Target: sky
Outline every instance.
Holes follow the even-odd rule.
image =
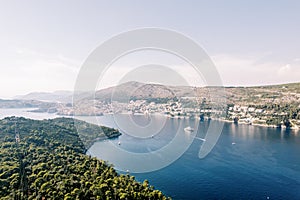
[[[257,0],[245,1],[231,0],[191,1],[168,0],[160,1],[156,0],[152,1],[125,0],[115,1],[57,1],[40,1],[36,0],[20,1],[12,0],[8,1],[0,0],[0,98],[10,98],[17,95],[38,91],[73,90],[76,79],[82,65],[93,50],[111,37],[120,33],[143,27],[154,27],[173,30],[190,37],[201,46],[213,61],[225,86],[240,86],[261,85],[294,82],[300,82],[300,1],[281,0],[263,1]],[[172,58],[174,62],[169,62],[168,56],[154,56],[157,54],[144,52],[143,59],[136,61],[140,58],[137,54],[130,59],[117,63],[108,70],[106,76],[99,81],[100,87],[106,87],[115,84],[125,76],[130,77],[138,77],[130,74],[130,70],[136,69],[137,65],[151,64],[153,57],[159,57],[161,62],[176,70],[183,63],[176,58]],[[202,85],[202,81],[193,76],[192,70],[177,70],[177,72],[188,80],[193,80],[188,84]],[[121,65],[128,65],[127,72],[124,68],[119,69]]]

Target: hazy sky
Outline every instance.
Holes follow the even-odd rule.
[[[239,1],[224,0],[220,1],[145,1],[52,1],[6,1],[2,0],[0,4],[0,97],[4,98],[36,91],[72,90],[79,70],[83,62],[96,47],[109,38],[121,32],[144,27],[155,27],[171,29],[187,35],[204,48],[216,65],[225,85],[254,85],[293,82],[300,82],[300,1],[277,0],[263,1],[259,0]],[[105,85],[113,84],[115,81],[106,81]],[[117,66],[114,71],[118,72]]]

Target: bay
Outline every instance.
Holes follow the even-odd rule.
[[[128,173],[135,176],[137,180],[142,181],[147,178],[152,186],[153,184],[156,189],[162,190],[166,195],[170,196],[174,199],[300,199],[300,135],[299,131],[278,129],[245,125],[236,125],[229,123],[225,123],[222,133],[217,143],[208,156],[203,159],[199,159],[198,154],[203,141],[198,139],[194,139],[189,147],[181,157],[167,167],[152,172],[144,173]],[[165,126],[162,130],[149,137],[152,130],[141,138],[135,137],[129,134],[134,129],[130,128],[127,134],[120,129],[123,134],[118,139],[102,141],[95,143],[89,150],[89,154],[96,156],[100,158],[104,156],[100,147],[109,142],[116,145],[120,142],[120,148],[130,152],[139,153],[151,152],[161,149],[171,141],[176,130],[180,129],[180,133],[184,134],[182,127],[189,126],[199,126],[196,137],[202,138],[205,134],[211,122],[199,122],[194,120],[180,119],[171,119],[160,116],[150,116],[153,121],[163,121]],[[36,119],[46,119],[58,117],[54,114],[27,112],[27,109],[0,109],[0,118],[11,116],[21,116]],[[120,128],[112,115],[106,115],[95,118],[93,117],[78,117],[88,122],[97,123],[111,127]],[[133,119],[140,127],[147,127],[149,120],[142,116],[134,116]],[[179,126],[182,122],[184,126]]]
[[[237,125],[230,123],[225,123],[222,133],[216,145],[207,157],[203,159],[199,159],[198,154],[203,141],[195,138],[191,145],[183,155],[173,163],[165,168],[155,171],[147,173],[129,173],[141,181],[147,179],[158,189],[175,199],[300,199],[300,133],[297,131],[245,125]],[[185,126],[199,123],[199,128],[197,134],[197,138],[202,138],[205,134],[211,122],[201,122],[193,120],[181,119],[167,119],[167,124],[162,133],[150,138],[143,140],[124,133],[119,139],[112,142],[116,145],[119,141],[121,143],[120,147],[128,151],[136,153],[149,152],[149,148],[154,151],[160,148],[173,138],[174,132],[181,120]],[[102,141],[96,143],[90,148],[90,153],[100,158],[107,156],[101,147],[106,143],[111,143],[111,141]],[[112,117],[101,117],[98,121],[104,125],[109,125],[118,128],[114,122]],[[135,116],[135,122],[143,121],[144,116]],[[125,161],[132,162],[129,156]]]

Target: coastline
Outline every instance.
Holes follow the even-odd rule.
[[[262,124],[252,123],[248,123],[243,121],[239,121],[238,124],[253,126],[271,128],[273,128],[285,130],[292,130],[299,131],[300,129],[300,127],[296,126],[288,128],[287,128],[283,125],[280,127],[279,127],[275,125]],[[159,115],[164,116],[168,118],[175,119],[192,119],[201,120],[200,117],[182,116],[171,116],[167,114],[157,112],[155,113],[148,113],[147,115],[140,113],[136,114],[136,113],[133,115],[140,116]],[[226,119],[218,118],[213,118],[204,117],[204,120],[212,120],[225,122],[234,124],[234,122],[235,121]],[[133,113],[117,113],[120,114],[126,115],[130,115]],[[104,117],[106,115],[115,115],[112,113],[104,113]]]
[[[269,128],[273,128],[285,130],[292,130],[299,131],[300,129],[298,126],[294,127],[286,128],[286,126],[282,125],[283,126],[279,127],[275,125],[262,124],[252,123],[251,124],[246,122],[238,122],[237,124],[247,125],[251,126],[264,127]],[[216,118],[212,118],[212,120],[221,121],[229,123],[233,123],[234,125],[234,121],[233,120],[223,119]]]
[[[118,113],[116,114],[127,115],[144,116],[159,115],[164,116],[171,119],[192,119],[201,120],[200,117],[183,116],[174,115],[176,116],[171,116],[167,114],[157,112],[144,114],[142,113],[134,113],[136,114],[129,113],[123,112],[125,113]],[[292,130],[299,131],[300,129],[300,127],[296,126],[288,128],[287,128],[283,125],[280,127],[279,127],[275,125],[262,124],[252,123],[248,123],[243,121],[239,121],[238,124],[261,127],[272,128],[280,129],[285,130]],[[224,119],[220,118],[216,118],[210,117],[212,118],[204,117],[204,120],[208,121],[209,120],[220,121],[234,124],[234,121],[232,120]],[[110,115],[115,115],[112,113],[103,113],[102,117],[103,116]],[[97,116],[95,117],[100,117],[98,116]]]
[[[23,116],[29,118],[40,120],[44,118],[40,116],[24,116],[23,113],[36,113],[34,112],[30,112],[36,108],[1,108],[4,110],[22,111],[23,112],[13,114],[9,113],[3,113],[3,116],[0,118],[4,118],[10,116]],[[201,120],[199,116],[195,117],[187,115],[179,115],[172,116],[168,114],[156,112],[152,112],[154,113],[149,113],[145,114],[141,113],[135,113],[132,115],[140,116],[144,116],[159,115],[164,116],[171,119],[192,119]],[[276,128],[284,130],[290,130],[299,131],[300,127],[296,125],[292,126],[294,127],[286,128],[283,124],[280,128],[275,125],[261,124],[254,123],[250,123],[243,121],[239,121],[238,124],[248,125],[253,126],[271,128]],[[38,114],[45,114],[49,115],[44,119],[49,118],[57,118],[61,117],[72,118],[75,116],[73,115],[60,115],[56,113],[53,113],[41,112]],[[229,123],[235,123],[233,122],[235,121],[222,118],[211,118],[205,117],[204,120],[212,120],[221,121]],[[115,115],[112,113],[103,113],[103,115],[95,115],[93,116],[98,117],[110,115]],[[122,112],[117,114],[131,115],[133,114],[128,112]],[[83,117],[90,117],[94,115],[78,115],[76,116]]]

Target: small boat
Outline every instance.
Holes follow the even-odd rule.
[[[118,145],[121,145],[121,142],[119,140]]]
[[[151,138],[154,138],[154,135],[151,135]]]
[[[184,127],[184,131],[189,132],[193,132],[195,130],[189,126],[185,128]]]
[[[206,140],[206,139],[198,137],[194,137],[200,140],[205,142]]]
[[[233,142],[232,141],[232,145],[235,145],[237,143]]]

